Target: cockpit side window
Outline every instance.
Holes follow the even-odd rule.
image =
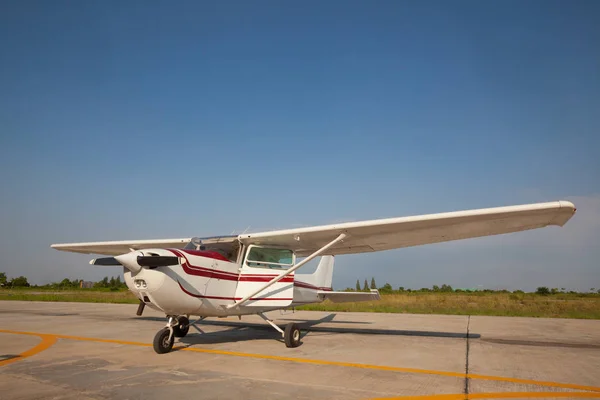
[[[276,269],[288,269],[293,265],[294,259],[294,255],[292,251],[287,249],[260,247],[253,247],[250,248],[247,259],[247,265],[253,267],[258,267]]]

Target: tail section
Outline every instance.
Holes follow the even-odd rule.
[[[313,274],[315,282],[315,286],[320,287],[332,288],[332,281],[334,265],[334,256],[322,256],[317,268]]]
[[[313,285],[319,288],[332,288],[332,283],[334,264],[334,256],[322,256],[318,265],[314,273],[310,274],[295,274],[296,279],[303,282]]]
[[[332,284],[334,261],[334,256],[322,256],[318,265],[314,273],[310,274],[295,274],[294,285],[294,297],[292,307],[312,303],[319,303],[328,300],[334,303],[357,302],[367,302],[380,300],[380,294],[376,289],[369,292],[337,292],[332,290]]]

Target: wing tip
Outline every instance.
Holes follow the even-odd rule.
[[[562,227],[574,216],[577,210],[575,204],[570,201],[564,200],[559,200],[558,203],[559,209],[557,213],[555,218],[551,221],[550,225],[556,225]]]
[[[574,214],[576,211],[576,206],[570,201],[565,200],[561,200],[557,203],[559,203],[561,209],[564,208],[571,209]]]

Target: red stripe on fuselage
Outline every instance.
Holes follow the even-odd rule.
[[[303,288],[314,290],[328,291],[332,291],[332,288],[324,287],[318,287],[304,282],[298,281],[294,281],[294,286],[297,286]]]
[[[196,294],[194,294],[190,292],[183,287],[179,281],[178,282],[178,283],[182,291],[191,296],[197,298],[209,299],[228,300],[233,300],[237,301],[243,299],[240,297],[229,297],[211,296]],[[253,301],[264,300],[276,300],[289,301],[294,299],[292,298],[278,298],[269,297],[265,298],[250,298],[249,300]]]
[[[198,256],[215,259],[223,261],[231,262],[231,261],[221,254],[217,252],[213,251],[188,250],[186,249],[187,250],[182,250],[180,251],[191,255]]]

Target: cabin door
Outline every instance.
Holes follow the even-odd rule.
[[[241,267],[235,297],[238,300],[258,290],[267,283],[277,276],[293,266],[295,262],[295,254],[290,250],[281,248],[250,245],[245,253]],[[255,295],[252,299],[243,304],[248,307],[285,307],[290,305],[293,300],[294,278],[294,273],[291,273],[274,284]]]

